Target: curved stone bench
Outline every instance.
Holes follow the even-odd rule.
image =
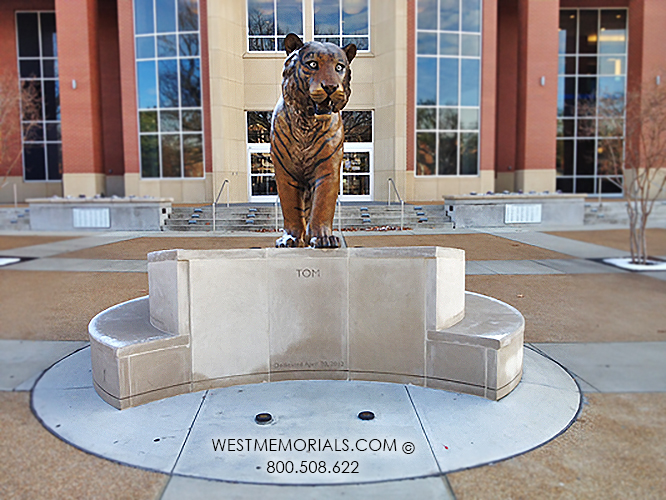
[[[95,390],[110,404],[121,409],[182,393],[240,384],[300,379],[366,380],[412,384],[473,394],[495,400],[509,393],[518,384],[522,371],[523,317],[517,310],[495,299],[464,291],[464,251],[437,247],[314,250],[300,249],[215,250],[211,251],[175,250],[149,253],[149,296],[120,304],[98,314],[89,325]]]

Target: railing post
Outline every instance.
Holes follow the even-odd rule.
[[[404,230],[404,200],[401,200],[401,231]]]
[[[388,178],[388,192],[387,205],[390,206],[391,202],[391,186],[392,178]]]
[[[277,198],[274,204],[275,214],[275,232],[277,232],[279,231],[278,222],[278,206],[279,200],[278,202]]]
[[[341,202],[339,196],[337,200],[338,216],[338,228],[341,235],[342,237],[342,225],[341,218],[342,220],[341,206]]]
[[[212,205],[213,217],[213,233],[216,229],[216,206],[223,191],[229,182],[229,180],[225,179],[219,191],[217,197],[213,201]],[[230,190],[227,186],[227,208],[229,208],[230,200]]]

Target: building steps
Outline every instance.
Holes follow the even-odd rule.
[[[452,224],[443,207],[439,205],[405,205],[403,217],[400,204],[367,203],[369,204],[343,204],[337,208],[334,220],[334,229],[355,230],[389,228],[400,229],[401,225],[406,229],[426,228],[435,229],[452,228]],[[216,206],[215,219],[215,231],[246,231],[263,232],[279,230],[284,226],[280,206],[276,208],[274,204],[238,204],[228,206]],[[212,206],[190,207],[174,207],[163,228],[167,231],[213,231]]]

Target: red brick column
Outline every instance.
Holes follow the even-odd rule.
[[[60,94],[63,155],[63,174],[103,173],[103,159],[99,70],[97,11],[97,0],[56,0],[56,13],[60,83]],[[84,194],[95,194],[88,192]]]
[[[518,93],[517,134],[516,151],[518,171],[554,170],[556,153],[558,43],[559,11],[559,0],[518,0],[519,34],[518,59]],[[518,188],[531,189],[531,185],[522,185],[521,176],[517,175]]]
[[[136,174],[140,173],[138,115],[136,85],[136,74],[134,50],[133,2],[129,0],[118,0],[118,25],[120,72],[120,80],[122,99],[122,121],[125,174]]]
[[[518,70],[518,49],[519,39],[518,16],[518,0],[507,0],[499,3],[497,51],[498,56],[497,91],[497,100],[496,157],[496,173],[500,174],[507,173],[513,174],[516,166],[516,141]],[[508,189],[513,190],[513,185],[509,185]]]

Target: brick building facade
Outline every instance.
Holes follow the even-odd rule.
[[[167,196],[178,202],[209,203],[227,179],[232,202],[273,201],[275,194],[266,136],[270,113],[279,95],[284,52],[280,46],[285,31],[295,31],[304,38],[358,44],[360,51],[353,63],[352,97],[344,115],[349,129],[341,190],[344,200],[386,200],[390,177],[407,201],[441,201],[444,195],[492,191],[617,192],[598,166],[610,141],[624,141],[624,137],[606,133],[602,117],[585,106],[607,100],[623,104],[627,95],[661,84],[664,68],[666,3],[658,0],[8,0],[0,2],[0,69],[20,86],[34,85],[41,101],[39,124],[25,137],[6,142],[11,156],[23,156],[12,171],[0,164],[0,175],[7,180],[0,192],[0,202],[12,201],[14,183],[20,199],[54,195]],[[16,122],[23,118],[18,104],[11,114]]]

